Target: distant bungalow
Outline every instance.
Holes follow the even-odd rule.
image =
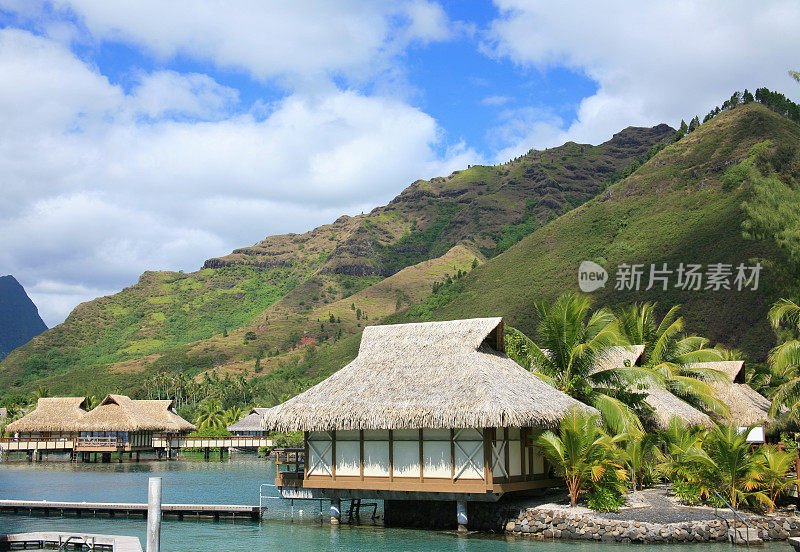
[[[709,381],[709,385],[716,393],[720,401],[728,407],[729,416],[718,416],[719,421],[726,423],[736,423],[743,432],[748,427],[755,426],[748,435],[748,440],[752,442],[765,442],[765,427],[771,420],[769,413],[771,402],[746,384],[735,382],[743,367],[744,361],[721,361],[694,363],[694,367],[717,370],[726,376],[722,381]],[[663,430],[667,428],[671,419],[677,417],[689,426],[711,427],[714,423],[714,419],[665,389],[649,388],[644,391],[648,394],[644,401],[652,411],[643,419],[656,429]],[[634,365],[644,351],[644,345],[621,347],[610,347],[598,368],[615,366]]]
[[[141,451],[155,451],[157,442],[163,443],[177,437],[184,437],[197,428],[176,414],[172,400],[133,400],[123,395],[109,395],[95,408],[87,412],[86,398],[80,397],[42,398],[38,400],[36,409],[6,427],[6,433],[13,437],[10,444],[41,443],[41,448],[34,449],[24,448],[35,454],[41,454],[42,450],[71,450],[85,460],[90,452],[101,453],[106,462],[112,453],[127,453],[138,456]]]
[[[248,414],[238,421],[226,427],[229,432],[236,436],[252,436],[263,437],[267,433],[262,426],[262,416],[269,409],[265,408],[252,408]]]
[[[531,429],[554,428],[570,409],[594,410],[545,383],[505,355],[502,318],[477,319],[365,327],[357,359],[322,382],[263,414],[264,430],[303,431],[307,462],[302,473],[279,473],[276,482],[284,498],[321,497],[332,498],[332,522],[339,521],[339,499],[384,498],[386,520],[421,507],[419,501],[450,501],[443,507],[462,530],[467,525],[467,503],[495,501],[504,495],[558,484],[549,478],[549,466],[531,440]]]

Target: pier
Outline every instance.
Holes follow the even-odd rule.
[[[118,516],[146,518],[148,505],[144,503],[115,503],[32,501],[17,500],[0,500],[0,512],[23,513],[39,513],[45,515],[105,516],[112,517]],[[261,510],[260,506],[240,505],[198,504],[162,504],[161,508],[163,517],[176,518],[180,520],[187,519],[212,518],[216,520],[223,519],[246,519],[257,521],[261,519]]]
[[[69,548],[94,551],[129,552],[143,552],[139,538],[128,536],[105,535],[99,534],[41,531],[24,533],[0,534],[0,550],[15,550],[33,548],[55,548],[59,550],[65,550]]]
[[[133,450],[116,438],[83,437],[71,438],[0,438],[0,454],[11,452],[26,452],[32,460],[40,460],[43,453],[56,452],[71,452],[77,461],[87,459],[89,454],[96,453],[104,454],[119,453],[138,458],[141,452],[155,452],[160,460],[163,454],[170,459],[172,451],[183,449],[203,449],[207,458],[209,458],[211,449],[220,449],[220,457],[224,452],[232,449],[249,450],[273,447],[273,441],[267,437],[257,436],[201,437],[168,437],[154,436],[150,446]]]

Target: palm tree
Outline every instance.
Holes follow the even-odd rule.
[[[238,421],[243,417],[243,413],[242,409],[236,406],[234,406],[223,412],[223,422],[226,427]]]
[[[98,406],[102,400],[101,398],[96,395],[93,395],[86,398],[87,407],[90,411],[91,410]]]
[[[625,438],[624,434],[612,438],[600,427],[598,415],[588,414],[582,410],[574,409],[561,420],[559,434],[547,430],[537,438],[536,442],[547,459],[563,477],[569,491],[571,506],[576,506],[579,494],[587,483],[600,481],[609,470],[613,470],[619,479],[625,479],[625,471],[619,458],[620,454],[616,444]]]
[[[718,370],[696,365],[697,363],[718,361],[724,359],[720,350],[708,348],[709,340],[703,337],[682,335],[685,322],[678,315],[679,305],[673,306],[659,322],[655,313],[657,305],[653,303],[640,303],[621,309],[618,319],[621,332],[630,343],[636,345],[646,345],[640,364],[658,374],[667,390],[690,403],[698,404],[717,414],[724,415],[728,413],[727,406],[719,400],[715,391],[708,382],[725,382],[727,377],[724,373]]]
[[[659,437],[657,433],[651,433],[637,432],[629,435],[624,447],[624,457],[631,472],[632,491],[643,488],[645,471],[648,467],[657,465],[659,459],[663,457],[658,447]]]
[[[704,456],[701,446],[701,439],[703,432],[689,428],[679,417],[672,417],[669,422],[667,429],[657,433],[666,453],[659,470],[672,482],[681,481],[697,482],[699,478],[699,472],[702,466],[700,459]]]
[[[221,404],[216,400],[213,399],[202,402],[195,422],[199,430],[200,429],[220,429],[225,427],[224,419],[225,413],[222,409]]]
[[[733,508],[737,509],[743,499],[752,496],[763,503],[769,504],[769,496],[757,489],[764,476],[764,457],[760,454],[753,453],[747,439],[752,427],[741,432],[736,424],[723,425],[719,424],[708,432],[703,442],[703,449],[706,454],[703,460],[708,471],[719,484],[721,491]]]
[[[624,336],[620,333],[614,316],[608,309],[599,309],[592,312],[592,299],[571,294],[564,294],[551,305],[540,302],[536,304],[539,321],[535,342],[531,340],[525,344],[526,353],[529,358],[523,360],[533,373],[568,395],[594,407],[600,411],[606,424],[616,432],[620,433],[641,427],[633,406],[645,396],[632,391],[632,386],[644,382],[657,387],[661,382],[653,373],[642,367],[616,367],[600,369],[596,368],[607,347],[628,344]]]
[[[792,486],[798,485],[798,478],[787,478],[787,473],[794,468],[794,464],[796,455],[786,451],[780,450],[775,445],[766,445],[762,447],[760,452],[763,458],[761,485],[765,491],[769,500],[767,503],[768,513],[772,513],[779,496],[785,493],[787,489]]]
[[[768,359],[773,374],[784,380],[774,391],[770,412],[770,416],[775,416],[782,406],[788,407],[791,416],[796,418],[800,407],[800,341],[796,337],[800,331],[800,307],[793,301],[786,299],[781,299],[773,304],[768,313],[768,320],[774,329],[790,333],[792,339],[786,339],[770,351]]]

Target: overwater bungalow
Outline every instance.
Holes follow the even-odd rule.
[[[134,400],[122,395],[108,395],[99,405],[90,411],[86,410],[86,399],[82,397],[43,398],[38,400],[36,409],[5,427],[10,440],[3,446],[9,450],[24,450],[36,455],[48,450],[68,450],[85,458],[88,453],[104,453],[106,460],[111,453],[138,453],[144,451],[160,450],[168,445],[170,439],[185,436],[197,428],[176,414],[171,400]]]
[[[265,408],[252,408],[249,413],[239,420],[225,428],[235,436],[251,436],[264,437],[267,433],[262,426],[262,420],[263,414],[269,409]]]
[[[170,400],[133,400],[123,395],[108,395],[101,403],[76,421],[75,426],[79,433],[76,450],[86,452],[138,452],[154,450],[154,436],[165,438],[186,435],[197,428],[176,414]]]
[[[279,473],[276,482],[284,498],[332,498],[332,522],[337,519],[339,499],[384,498],[387,523],[402,513],[415,514],[426,501],[448,501],[450,506],[435,506],[433,510],[451,511],[454,523],[457,511],[459,527],[466,526],[467,503],[493,502],[508,494],[555,485],[549,476],[549,466],[531,439],[533,429],[553,428],[570,409],[596,411],[541,381],[505,355],[502,318],[477,319],[366,327],[356,359],[321,383],[263,414],[264,430],[303,431],[307,462],[298,473]]]
[[[38,398],[36,408],[22,417],[6,426],[6,433],[13,436],[16,441],[73,441],[77,436],[76,422],[87,413],[87,403],[85,397],[56,397],[52,398]]]

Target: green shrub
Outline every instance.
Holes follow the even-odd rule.
[[[624,506],[625,502],[625,498],[623,494],[614,488],[604,487],[600,486],[588,491],[586,497],[586,502],[589,508],[601,512],[609,512],[618,511],[620,507]]]
[[[693,483],[680,481],[675,481],[672,485],[673,492],[683,505],[697,505],[702,502],[701,489],[697,483]]]

